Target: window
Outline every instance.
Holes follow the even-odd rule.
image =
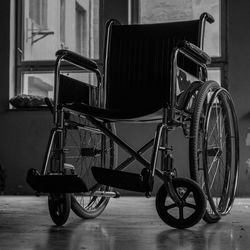
[[[47,4],[47,0],[30,0],[29,3],[29,17],[32,21],[32,25],[36,25],[40,28],[41,28],[45,29],[47,26],[47,11],[48,13]]]
[[[209,77],[216,80],[227,87],[226,78],[226,67],[227,63],[226,50],[226,1],[216,0],[109,0],[17,0],[17,26],[16,71],[16,83],[15,94],[24,93],[24,94],[45,95],[53,98],[54,72],[55,52],[59,49],[69,49],[77,52],[84,56],[94,59],[101,62],[105,22],[110,18],[115,18],[119,20],[123,23],[129,22],[136,23],[145,23],[187,20],[198,18],[201,13],[205,11],[211,13],[214,17],[216,21],[213,25],[206,24],[205,45],[205,50],[212,58],[212,63],[209,68]],[[86,80],[93,81],[93,77],[86,73],[83,77]]]
[[[86,56],[88,56],[88,48],[87,44],[88,38],[87,19],[87,15],[86,11],[82,6],[77,3],[76,4],[76,27],[75,31],[76,39],[76,52],[77,52]]]
[[[65,0],[60,0],[60,37],[61,47],[65,47],[65,16],[66,12],[65,7]]]
[[[212,64],[210,65],[208,70],[209,78],[217,81],[225,86],[228,84],[225,82],[226,78],[225,74],[226,70],[226,39],[225,30],[226,21],[225,19],[226,1],[218,0],[153,0],[155,1],[147,0],[138,0],[136,5],[134,1],[130,2],[135,12],[132,11],[132,21],[142,23],[167,22],[197,19],[204,12],[208,12],[215,18],[215,22],[212,24],[207,23],[205,32],[204,49],[212,58]],[[134,13],[137,12],[137,15]]]
[[[29,94],[53,97],[54,71],[55,54],[58,49],[69,49],[78,52],[84,56],[99,60],[99,49],[99,15],[100,5],[99,0],[17,0],[17,28],[18,32],[17,34],[16,79],[16,85],[15,94]],[[86,79],[91,79],[94,77],[83,77]]]

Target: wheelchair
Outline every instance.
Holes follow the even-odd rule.
[[[48,98],[46,102],[53,114],[55,125],[51,132],[43,165],[40,171],[31,168],[27,174],[27,183],[38,193],[48,193],[48,203],[50,215],[55,224],[59,226],[66,223],[71,209],[80,217],[84,219],[95,218],[101,214],[111,198],[118,198],[121,194],[115,189],[122,189],[144,193],[146,197],[150,197],[153,191],[155,176],[163,182],[154,199],[158,215],[168,226],[181,229],[191,227],[203,219],[209,223],[217,222],[223,216],[228,214],[233,205],[237,184],[239,157],[237,120],[232,99],[228,91],[214,81],[207,79],[207,66],[212,60],[202,49],[206,22],[213,23],[214,19],[209,13],[203,13],[198,20],[153,24],[139,24],[123,25],[113,19],[107,22],[104,55],[104,65],[101,73],[96,62],[68,50],[60,50],[56,52],[55,75],[55,87],[53,104]],[[133,149],[116,134],[115,124],[119,122],[136,123],[157,123],[155,136],[137,150]],[[184,136],[189,140],[189,163],[190,178],[178,177],[173,162],[173,148],[169,143],[169,133],[178,127],[182,128]],[[96,84],[90,84],[69,76],[61,67],[66,64],[73,66],[84,72],[92,72],[96,77]],[[123,171],[136,160],[142,167],[138,173]],[[130,156],[119,164],[117,158],[118,145]],[[194,81],[180,84],[180,71],[193,76]],[[152,148],[150,161],[142,154]],[[161,163],[156,165],[159,157]]]

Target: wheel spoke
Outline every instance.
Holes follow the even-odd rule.
[[[209,81],[201,86],[197,95],[195,106],[191,122],[190,137],[190,161],[192,176],[200,185],[207,195],[208,203],[208,212],[206,218],[210,222],[214,222],[218,220],[218,209],[221,213],[230,209],[234,198],[235,186],[237,182],[238,164],[238,141],[237,120],[235,114],[234,106],[230,96],[227,91],[222,88],[215,82]]]
[[[184,219],[184,210],[183,206],[179,206],[179,220],[181,224]]]
[[[177,204],[175,203],[173,203],[164,207],[166,208],[164,209],[169,210],[177,207]]]
[[[79,216],[83,218],[94,218],[103,211],[109,199],[104,197],[91,196],[94,187],[94,191],[100,190],[104,191],[109,190],[109,187],[96,185],[97,183],[92,173],[91,168],[93,166],[107,168],[112,168],[116,157],[114,147],[114,143],[106,136],[98,130],[87,120],[83,116],[75,117],[73,114],[69,119],[75,129],[70,129],[66,130],[66,137],[65,150],[67,153],[65,159],[67,163],[72,164],[75,168],[75,174],[81,177],[85,184],[89,190],[89,194],[83,193],[72,194],[72,210]],[[107,127],[112,130],[112,125],[107,123]],[[91,126],[93,130],[89,129]]]
[[[213,177],[210,187],[210,191],[212,189],[214,181],[218,171],[219,167],[219,162],[217,162],[217,166],[215,171],[215,175],[214,173]]]
[[[187,189],[185,193],[181,198],[185,201],[188,196],[190,195],[191,191],[192,190]]]
[[[185,205],[186,206],[195,210],[196,210],[197,206],[197,205],[189,203],[186,202]]]

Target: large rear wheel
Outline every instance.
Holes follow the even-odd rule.
[[[220,220],[221,216],[227,214],[230,210],[232,206],[235,194],[237,183],[239,159],[239,143],[237,121],[232,100],[228,92],[222,88],[215,82],[209,81],[202,86],[199,91],[191,122],[190,137],[190,170],[191,178],[199,183],[206,195],[208,201],[207,209],[203,219],[209,223],[214,223]]]
[[[74,167],[74,173],[81,177],[90,192],[86,193],[76,193],[71,195],[71,207],[75,214],[84,219],[94,218],[101,214],[108,203],[109,199],[108,197],[102,197],[93,195],[95,191],[110,191],[110,187],[98,184],[92,174],[91,167],[93,166],[112,169],[116,163],[117,157],[117,147],[112,140],[111,140],[85,118],[81,116],[73,117],[66,123],[65,144],[64,148],[65,154],[65,167],[72,166]],[[114,133],[115,133],[115,129],[114,125],[110,123],[106,123],[106,127]]]

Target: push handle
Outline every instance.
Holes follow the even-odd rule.
[[[215,21],[214,17],[208,13],[206,12],[205,12],[201,14],[200,19],[200,24],[201,22],[200,29],[200,35],[201,33],[200,40],[200,47],[203,51],[204,47],[204,40],[205,30],[205,26],[206,22],[210,23],[211,24]]]
[[[214,17],[210,14],[206,12],[205,12],[201,14],[200,19],[203,20],[203,19],[211,24],[215,22],[215,21]]]

